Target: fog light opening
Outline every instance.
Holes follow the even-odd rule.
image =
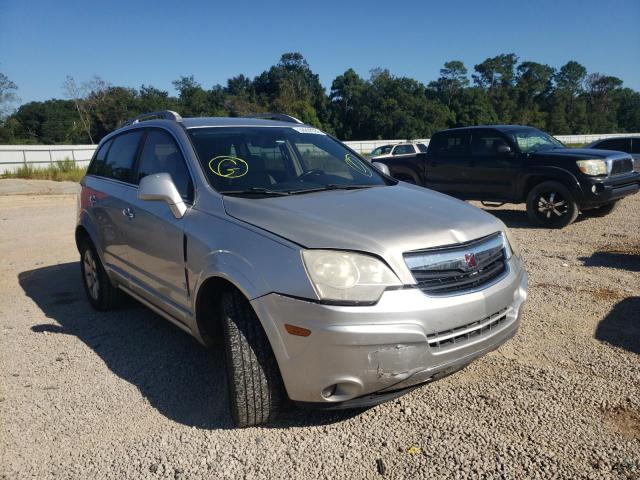
[[[322,390],[321,394],[323,398],[328,399],[335,394],[337,388],[337,384],[334,384],[327,387]]]

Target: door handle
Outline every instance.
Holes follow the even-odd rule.
[[[89,197],[89,202],[92,206],[96,204],[98,201],[97,196],[95,194],[91,194]]]
[[[122,210],[122,214],[131,220],[135,217],[135,213],[133,211],[130,207],[127,207]]]

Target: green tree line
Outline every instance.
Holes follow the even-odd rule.
[[[62,87],[66,98],[25,103],[12,112],[10,105],[17,100],[17,86],[0,72],[0,143],[95,143],[125,120],[144,112],[167,109],[176,110],[184,116],[240,116],[263,112],[287,113],[346,140],[379,139],[409,139],[430,137],[437,130],[453,127],[482,124],[511,123],[532,125],[555,134],[625,132],[640,132],[640,93],[624,87],[621,79],[599,73],[588,73],[585,67],[572,60],[558,68],[531,61],[522,61],[513,53],[495,56],[475,65],[471,73],[461,61],[446,61],[437,79],[425,84],[411,78],[396,76],[386,69],[373,69],[367,79],[350,69],[334,79],[328,92],[300,53],[285,53],[279,62],[252,79],[241,74],[227,80],[226,84],[205,88],[192,76],[183,76],[173,82],[177,96],[152,86],[143,85],[138,89],[111,85],[97,76],[79,84],[69,76]]]

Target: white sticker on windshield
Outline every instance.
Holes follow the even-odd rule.
[[[325,133],[315,128],[309,127],[290,127],[300,133],[309,134],[326,135]]]

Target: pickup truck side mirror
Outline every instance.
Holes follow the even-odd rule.
[[[148,175],[141,179],[138,192],[138,199],[146,201],[163,201],[168,205],[175,218],[182,218],[186,212],[187,208],[171,177],[167,172]]]
[[[509,145],[503,144],[499,144],[496,149],[496,153],[500,155],[501,156],[507,156],[511,155],[512,151],[511,147]]]
[[[381,162],[375,162],[375,161],[371,164],[379,170],[386,175],[391,177],[391,174],[388,166],[385,164]]]

